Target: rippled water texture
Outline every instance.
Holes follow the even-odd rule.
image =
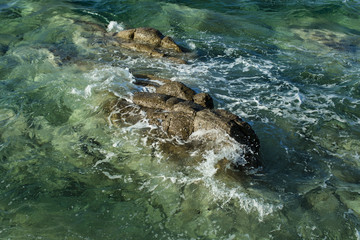
[[[354,1],[195,1],[100,1],[30,0],[0,1],[0,239],[263,239],[360,239],[360,1]],[[216,131],[198,132],[191,138],[199,140],[208,135],[214,139],[207,150],[189,149],[185,157],[164,152],[156,141],[150,142],[147,133],[151,127],[144,120],[135,125],[114,126],[109,120],[109,113],[103,110],[105,102],[115,96],[129,98],[137,89],[132,72],[144,72],[183,82],[197,91],[208,92],[214,97],[216,107],[232,111],[251,124],[261,142],[261,160],[264,168],[255,174],[238,176],[216,171],[215,165],[224,158],[236,157],[242,150]],[[103,33],[142,26],[155,27],[192,51],[193,56],[187,65],[180,65],[163,60],[129,55],[108,43]]]

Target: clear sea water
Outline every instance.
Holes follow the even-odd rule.
[[[359,0],[297,1],[265,0],[212,1],[94,0],[0,0],[0,239],[242,239],[360,239],[360,4]],[[183,82],[197,91],[209,92],[214,98],[216,107],[231,111],[250,123],[261,141],[261,160],[264,168],[255,174],[238,177],[217,173],[215,166],[219,160],[236,156],[240,151],[217,134],[208,150],[189,149],[189,157],[185,160],[162,151],[156,143],[147,144],[146,133],[150,127],[145,122],[121,127],[112,125],[103,105],[113,94],[127,98],[137,89],[132,72],[144,72]],[[124,54],[120,49],[107,45],[101,30],[112,32],[135,27],[155,27],[192,51],[194,56],[186,66],[162,60]]]

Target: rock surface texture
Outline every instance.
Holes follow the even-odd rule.
[[[117,40],[120,47],[148,55],[148,56],[158,58],[165,58],[170,60],[174,62],[183,64],[186,63],[181,57],[184,51],[180,46],[176,44],[172,38],[168,36],[164,36],[161,32],[153,28],[137,28],[121,31],[113,35]]]
[[[141,112],[145,113],[149,123],[158,126],[168,136],[175,136],[183,140],[188,140],[192,133],[201,130],[210,130],[215,129],[227,134],[233,139],[244,147],[244,158],[247,163],[232,163],[233,168],[256,168],[260,166],[258,156],[260,144],[258,138],[250,125],[237,116],[223,109],[214,109],[213,100],[209,94],[205,93],[196,93],[191,89],[182,83],[168,80],[163,85],[159,86],[149,84],[148,86],[155,87],[157,92],[135,92],[132,98],[132,103],[122,99],[118,100],[115,105],[116,113],[111,116],[112,122],[123,121],[134,124],[142,118]],[[134,75],[141,78],[143,82],[139,85],[145,86],[144,82],[151,82],[152,76],[142,75]]]

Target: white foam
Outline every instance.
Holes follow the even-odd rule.
[[[282,204],[277,204],[265,203],[263,199],[259,199],[251,196],[247,193],[240,187],[229,188],[223,183],[219,181],[212,179],[205,179],[204,183],[210,190],[215,198],[222,201],[224,206],[231,201],[235,201],[239,206],[242,209],[248,213],[253,212],[257,212],[259,215],[259,220],[262,221],[266,216],[270,215],[275,211],[283,208]]]
[[[236,50],[235,48],[227,48],[224,52],[227,56],[231,56]]]
[[[87,98],[91,96],[92,94],[92,88],[96,87],[98,85],[94,84],[90,84],[87,86],[86,87],[84,91],[85,98]]]
[[[94,167],[96,167],[100,164],[103,163],[110,162],[113,157],[116,157],[116,154],[112,152],[108,152],[106,155],[105,159],[99,160],[95,163]]]
[[[86,10],[82,10],[83,12],[88,14],[91,15],[99,17],[103,19],[107,22],[109,22],[109,20],[104,16],[98,13],[92,11]]]
[[[199,130],[193,133],[189,138],[190,141],[203,141],[206,146],[205,151],[203,151],[202,155],[205,161],[200,164],[197,168],[198,170],[208,176],[212,176],[216,173],[217,169],[215,166],[220,160],[226,159],[231,162],[237,164],[244,165],[246,162],[244,156],[246,150],[245,146],[240,144],[223,131],[214,129],[212,130]],[[212,142],[209,145],[208,142]]]
[[[125,27],[123,23],[119,23],[115,21],[110,21],[107,27],[107,31],[110,32],[117,32],[122,31],[126,28]]]
[[[193,41],[189,40],[185,42],[189,45],[188,46],[191,50],[195,50],[196,49],[196,45]]]
[[[109,172],[103,171],[103,174],[110,179],[120,179],[124,177],[121,175],[111,175]]]

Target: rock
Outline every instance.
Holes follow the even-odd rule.
[[[246,163],[244,161],[237,163],[231,163],[234,168],[256,168],[260,166],[259,155],[260,142],[250,125],[237,116],[223,109],[213,109],[213,102],[211,96],[205,93],[194,94],[196,93],[181,82],[169,82],[157,88],[156,93],[150,92],[135,92],[132,99],[133,104],[123,100],[119,100],[116,104],[115,109],[120,109],[113,112],[111,119],[113,121],[120,121],[133,122],[141,119],[140,112],[142,111],[146,113],[146,117],[151,124],[161,127],[158,133],[160,137],[164,133],[169,136],[175,136],[183,140],[188,140],[192,133],[202,130],[219,130],[226,134],[244,147],[244,156]],[[224,166],[230,164],[228,160],[224,160]]]
[[[192,90],[182,83],[178,82],[169,82],[171,83],[167,83],[158,88],[156,92],[159,93],[177,97],[182,99],[192,101],[193,98],[195,94],[195,91]]]
[[[206,108],[213,109],[214,107],[214,105],[212,97],[207,93],[199,93],[193,96],[193,101],[198,104]]]
[[[142,42],[148,44],[156,46],[160,46],[161,42],[164,37],[161,32],[153,28],[139,28],[135,29],[133,40],[138,42]]]
[[[115,35],[116,37],[128,40],[133,40],[134,38],[135,29],[130,29],[128,30],[124,30],[117,33],[115,33]]]
[[[136,28],[126,30],[113,34],[114,37],[120,41],[117,43],[112,43],[112,45],[117,46],[141,53],[145,53],[151,57],[160,58],[165,58],[176,63],[183,64],[187,62],[178,56],[183,52],[182,48],[176,44],[172,38],[168,36],[164,36],[161,32],[156,29],[152,28]]]
[[[105,101],[105,106],[103,106],[107,112],[110,116],[110,118],[113,124],[118,124],[118,122],[129,124],[134,124],[141,120],[144,116],[141,116],[140,109],[131,103],[124,99],[112,99],[106,102]]]
[[[149,81],[153,80],[162,82],[163,83],[171,83],[172,81],[168,79],[161,78],[150,74],[133,73],[132,73],[135,78],[138,79],[149,80]]]
[[[157,93],[142,92],[138,92],[134,94],[133,98],[133,102],[137,105],[141,106],[142,107],[153,108],[165,110],[169,109],[169,108],[166,103],[169,98],[170,100],[171,96],[163,94]]]
[[[195,116],[197,112],[202,110],[205,109],[201,106],[191,101],[183,101],[185,102],[180,102],[174,105],[171,109],[171,111],[178,112],[180,112],[185,113],[190,115]]]
[[[185,101],[179,98],[173,97],[172,97],[170,98],[166,101],[166,105],[169,107],[170,111],[174,106],[175,105],[179,103]]]
[[[167,59],[175,63],[181,64],[185,64],[188,63],[184,60],[180,58],[174,57],[167,57]]]
[[[241,137],[243,141],[253,145],[255,147],[259,147],[259,141],[255,133],[252,129],[250,125],[237,116],[225,110],[221,109],[217,109],[216,108],[215,113],[223,117],[224,118],[229,120],[235,124],[236,127],[237,125],[239,129],[234,130],[231,134],[228,134],[231,136],[236,139],[236,138]],[[252,140],[250,142],[249,138],[250,139]],[[242,134],[239,133],[241,132]]]
[[[166,55],[162,53],[157,51],[153,48],[151,46],[139,43],[136,43],[132,42],[130,43],[124,43],[120,45],[121,47],[135,51],[142,53],[145,53],[152,57],[161,58],[165,56]]]
[[[192,116],[188,114],[184,114],[183,112],[172,112],[167,115],[167,116],[164,122],[163,120],[162,126],[165,132],[172,136],[177,136],[181,138],[182,139],[186,139],[190,136],[193,131],[193,118]]]
[[[182,52],[181,48],[177,45],[171,37],[167,36],[165,37],[161,40],[161,47],[168,49],[172,49],[177,52],[181,53]]]
[[[154,82],[150,81],[143,80],[139,79],[136,79],[134,83],[136,85],[146,87],[152,87],[156,88],[160,87],[160,85]]]

